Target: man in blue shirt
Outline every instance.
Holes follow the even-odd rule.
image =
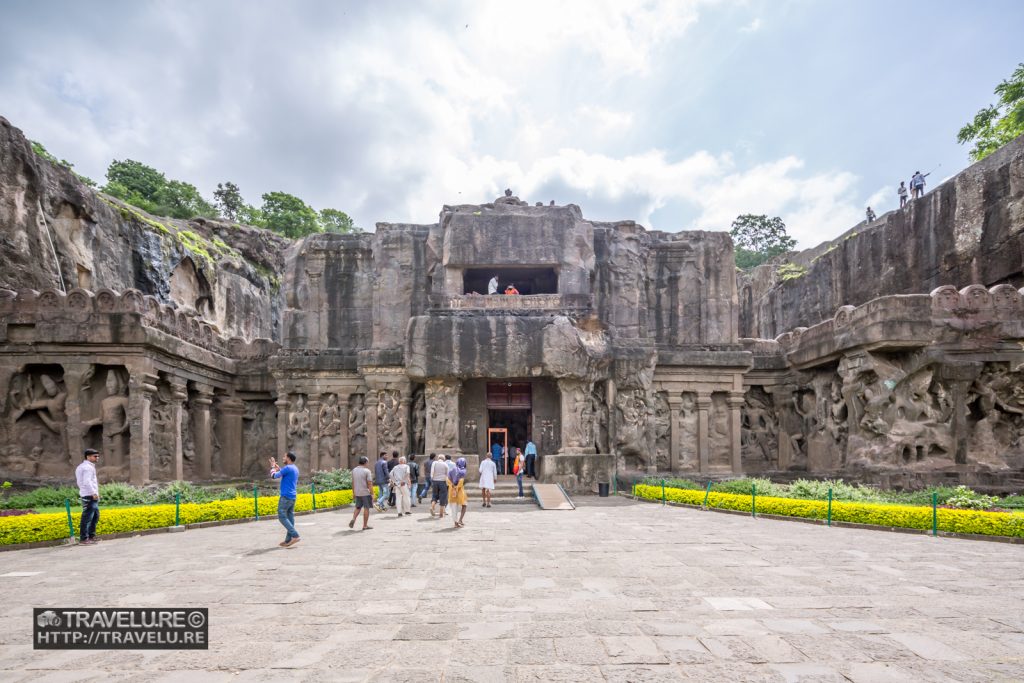
[[[503,448],[500,442],[494,442],[491,447],[491,457],[495,464],[498,473],[503,474],[502,461],[502,454]]]
[[[375,465],[374,474],[375,484],[377,485],[379,494],[376,503],[376,508],[379,512],[383,512],[387,509],[383,505],[388,499],[390,492],[390,480],[387,456],[386,452],[380,451],[378,460]]]
[[[280,523],[286,528],[286,539],[278,545],[287,548],[292,547],[300,541],[300,537],[294,526],[294,512],[297,494],[297,483],[299,475],[299,471],[295,464],[296,455],[290,451],[285,454],[286,463],[284,467],[279,466],[275,458],[271,457],[271,476],[275,479],[280,479],[280,489],[278,509],[278,516]]]
[[[528,440],[525,449],[525,458],[526,476],[533,479],[536,479],[536,467],[537,451],[536,446],[532,440]]]

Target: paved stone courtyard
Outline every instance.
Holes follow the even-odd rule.
[[[282,536],[276,520],[103,542],[95,547],[64,547],[0,553],[0,680],[535,681],[991,681],[1024,679],[1024,546],[814,526],[612,500],[583,499],[577,511],[544,512],[530,506],[471,507],[462,531],[418,513],[404,519],[376,516],[372,532],[349,532],[349,510],[300,517],[303,542],[288,551],[275,546]],[[32,651],[31,607],[147,606],[210,607],[210,651]]]

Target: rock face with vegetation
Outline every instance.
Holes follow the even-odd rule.
[[[789,263],[765,265],[739,275],[740,336],[770,339],[798,327],[808,327],[831,318],[842,305],[858,306],[883,295],[927,293],[945,284],[960,288],[973,284],[992,286],[1005,283],[1021,287],[1024,281],[1024,137],[1019,138],[901,209],[885,214],[869,225],[862,223],[840,237],[789,258]]]
[[[74,288],[123,290],[134,289],[185,311],[194,311],[226,335],[250,339],[276,336],[278,321],[277,294],[285,240],[264,230],[207,219],[188,221],[154,217],[86,186],[70,169],[50,162],[35,153],[23,133],[0,116],[0,255],[0,288],[68,291]]]

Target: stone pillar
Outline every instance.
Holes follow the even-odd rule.
[[[318,394],[310,394],[306,405],[309,410],[310,418],[309,452],[308,456],[309,459],[308,466],[310,472],[315,471],[320,469],[319,458],[319,445],[320,437],[319,418],[320,402]]]
[[[699,469],[700,473],[705,474],[709,473],[710,450],[709,414],[711,406],[711,396],[709,392],[698,392],[696,401],[698,413],[698,447]]]
[[[277,442],[275,455],[280,458],[289,447],[288,438],[288,420],[290,408],[290,401],[287,393],[279,393],[278,398],[275,403],[277,410]]]
[[[425,431],[425,451],[430,452],[441,452],[455,454],[460,452],[459,433],[460,418],[459,403],[459,396],[461,385],[458,381],[432,379],[425,382],[424,393],[426,418]]]
[[[128,411],[130,435],[129,467],[131,483],[138,486],[149,483],[150,459],[150,430],[151,414],[150,410],[152,398],[157,390],[156,383],[159,377],[154,373],[136,370],[131,373],[129,383],[129,407]]]
[[[350,462],[349,449],[349,417],[348,410],[350,394],[338,394],[339,417],[340,421],[339,436],[339,467],[351,469],[355,467],[355,463]]]
[[[670,470],[673,472],[678,472],[682,470],[682,430],[680,422],[681,418],[681,405],[682,399],[680,394],[677,391],[674,395],[670,394],[668,399],[670,411]]]
[[[366,423],[367,452],[370,463],[374,463],[378,456],[378,422],[377,418],[378,394],[376,390],[371,389],[366,392],[364,400]]]
[[[325,264],[325,256],[321,253],[307,254],[305,265],[305,271],[308,281],[309,300],[310,311],[314,313],[312,325],[314,329],[308,330],[309,343],[312,348],[321,349],[327,347],[327,337],[323,311],[321,282]]]
[[[742,474],[742,450],[741,441],[742,419],[741,410],[745,403],[744,392],[740,391],[729,392],[727,401],[730,411],[730,449],[732,470],[733,474]]]
[[[221,462],[222,474],[229,477],[238,477],[242,475],[244,429],[243,422],[245,411],[245,401],[230,397],[224,397],[217,402],[218,419],[217,424],[218,438],[221,448]]]
[[[411,394],[410,389],[404,389],[400,400],[401,420],[403,425],[402,436],[402,445],[400,451],[404,456],[412,452],[411,443],[411,434],[412,430],[411,423]],[[456,409],[458,404],[456,400]]]
[[[182,426],[183,422],[183,403],[188,398],[186,381],[173,377],[169,378],[170,390],[171,424],[174,431],[174,455],[175,479],[179,481],[184,480]]]
[[[974,380],[978,377],[982,368],[982,363],[967,363],[960,365],[942,365],[940,369],[940,377],[951,386],[951,399],[953,403],[953,413],[951,417],[953,439],[955,448],[954,453],[954,462],[958,465],[967,465],[967,451],[969,434],[967,419],[967,398]]]
[[[211,430],[211,421],[210,408],[213,402],[213,388],[205,385],[196,385],[197,396],[193,400],[194,443],[197,462],[196,475],[201,480],[209,480],[212,475],[213,436]]]
[[[66,441],[69,460],[69,464],[76,467],[81,461],[84,448],[84,441],[85,429],[82,423],[81,406],[82,399],[81,392],[82,380],[92,367],[91,364],[74,364],[64,364],[64,381],[67,393],[67,397],[65,405],[66,423]],[[2,386],[9,386],[9,383],[3,383]]]

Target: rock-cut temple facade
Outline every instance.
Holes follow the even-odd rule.
[[[0,224],[6,236],[0,250],[7,267],[0,289],[0,478],[65,479],[86,446],[102,449],[101,477],[134,481],[242,479],[262,476],[267,457],[293,449],[306,471],[342,467],[379,452],[464,454],[474,465],[495,441],[517,448],[532,440],[538,447],[541,478],[580,492],[612,478],[664,474],[707,479],[763,473],[778,477],[837,476],[899,486],[958,481],[995,489],[1017,485],[1024,470],[1024,318],[1021,235],[1024,231],[1024,143],[1018,141],[900,210],[780,264],[738,273],[729,234],[709,231],[657,232],[630,221],[589,221],[577,205],[529,204],[508,193],[488,204],[444,206],[433,225],[379,223],[372,234],[311,236],[294,242],[251,228],[202,219],[186,222],[151,217],[82,186],[68,171],[34,157],[18,131],[1,119]]]

